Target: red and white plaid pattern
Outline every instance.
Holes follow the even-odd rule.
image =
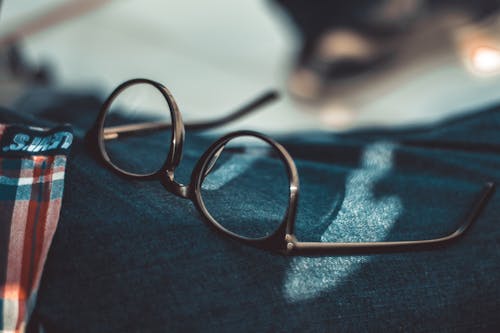
[[[30,154],[14,156],[9,156],[0,152],[0,332],[24,332],[30,316],[36,302],[37,292],[47,254],[57,226],[61,204],[66,160],[66,155],[36,155]],[[0,141],[7,126],[0,124]]]

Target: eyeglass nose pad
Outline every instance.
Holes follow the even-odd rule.
[[[222,153],[225,148],[225,145],[224,145],[218,149],[215,154],[213,154],[203,175],[203,179],[204,179],[208,176],[215,166],[216,163]]]

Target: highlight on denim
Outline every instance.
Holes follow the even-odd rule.
[[[66,160],[73,138],[72,130],[66,126],[55,128],[50,130],[24,126],[0,124],[0,332],[24,332],[36,302],[37,293],[45,261],[58,223],[63,191]]]

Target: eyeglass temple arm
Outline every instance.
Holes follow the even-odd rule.
[[[380,242],[359,242],[347,243],[325,242],[301,242],[291,235],[286,235],[287,245],[287,249],[290,254],[311,255],[352,254],[365,254],[412,251],[425,250],[429,250],[438,246],[446,245],[462,236],[478,218],[481,213],[494,192],[495,184],[491,182],[487,182],[484,186],[479,197],[468,215],[454,232],[444,237],[426,240],[408,241]]]
[[[272,90],[263,94],[249,103],[244,105],[235,111],[227,115],[220,118],[208,121],[188,124],[185,124],[185,129],[190,130],[203,130],[212,129],[221,126],[238,119],[277,99],[279,96],[277,92]],[[170,123],[162,122],[146,122],[142,123],[128,125],[116,126],[104,128],[104,139],[107,140],[114,139],[121,135],[125,135],[134,133],[135,134],[142,132],[147,132],[165,129],[169,129],[172,125]]]

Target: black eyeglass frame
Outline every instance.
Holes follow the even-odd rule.
[[[106,166],[118,175],[131,179],[144,180],[159,180],[166,190],[179,197],[191,200],[207,225],[218,233],[233,240],[261,249],[287,255],[328,255],[385,253],[424,250],[430,250],[450,243],[461,237],[477,219],[494,192],[495,185],[491,182],[486,183],[467,216],[453,233],[439,238],[420,240],[377,242],[350,242],[346,243],[330,242],[300,242],[294,233],[299,194],[299,175],[292,157],[282,145],[268,136],[258,132],[245,130],[230,133],[217,140],[202,154],[191,173],[190,184],[184,185],[177,182],[174,175],[175,170],[181,161],[185,135],[185,128],[197,130],[214,128],[245,115],[278,96],[274,93],[269,93],[228,116],[208,122],[188,125],[184,125],[179,109],[172,94],[163,84],[147,79],[132,79],[121,84],[115,89],[104,103],[92,128],[88,133],[86,139],[90,147],[97,148],[99,157]],[[286,169],[289,181],[288,205],[283,220],[272,234],[261,238],[251,238],[236,234],[222,226],[210,213],[204,204],[201,192],[202,183],[215,163],[218,156],[229,141],[241,136],[250,136],[262,140],[274,148]],[[171,128],[171,143],[166,159],[161,168],[151,173],[145,174],[132,173],[120,168],[113,163],[106,150],[104,143],[106,139],[138,132],[159,130]],[[164,123],[146,123],[104,128],[106,116],[113,102],[123,90],[137,84],[148,84],[160,91],[168,105],[172,122],[168,124]]]

